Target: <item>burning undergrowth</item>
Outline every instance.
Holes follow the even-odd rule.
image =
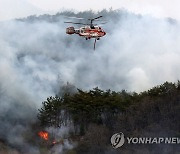
[[[50,127],[45,130],[41,131],[40,131],[37,133],[39,137],[40,138],[39,143],[42,147],[46,147],[47,149],[47,151],[49,151],[54,154],[64,153],[64,152],[74,148],[75,147],[77,143],[76,142],[78,141],[74,141],[72,136],[69,135],[69,127],[65,127],[57,128]]]
[[[41,131],[39,132],[38,133],[39,137],[40,137],[45,140],[48,141],[49,139],[49,133],[46,131]]]

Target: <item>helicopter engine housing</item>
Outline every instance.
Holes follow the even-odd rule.
[[[70,35],[75,33],[75,31],[74,27],[69,27],[67,28],[66,29],[66,33]]]

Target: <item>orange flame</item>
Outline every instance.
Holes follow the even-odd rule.
[[[38,134],[39,136],[45,140],[48,140],[49,136],[48,132],[44,131],[40,131]]]

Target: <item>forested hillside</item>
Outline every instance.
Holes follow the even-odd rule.
[[[98,88],[87,91],[85,91],[78,89],[76,93],[72,93],[75,87],[68,84],[64,87],[64,92],[62,96],[50,97],[42,103],[42,107],[39,111],[38,117],[42,126],[45,127],[55,127],[60,128],[64,126],[72,127],[69,138],[77,136],[81,139],[76,147],[69,151],[80,154],[84,153],[107,153],[105,152],[114,153],[154,153],[178,153],[179,147],[178,145],[164,145],[160,146],[156,145],[136,146],[125,145],[122,149],[113,150],[110,144],[110,137],[117,132],[122,132],[129,136],[146,136],[155,137],[180,136],[180,121],[179,123],[180,115],[180,82],[174,83],[165,82],[164,84],[154,87],[150,90],[139,93],[133,93],[123,90],[119,92],[112,91],[110,90],[104,91]]]

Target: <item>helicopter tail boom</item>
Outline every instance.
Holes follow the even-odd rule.
[[[75,31],[74,27],[70,27],[66,28],[66,34],[67,34],[71,35],[75,33]]]

